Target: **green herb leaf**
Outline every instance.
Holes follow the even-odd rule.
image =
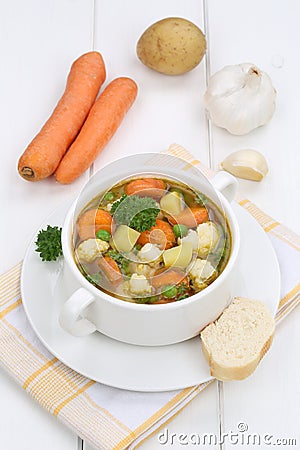
[[[187,294],[185,294],[180,296],[175,300],[178,301],[183,300],[189,297],[189,295]]]
[[[110,210],[111,214],[114,214],[116,210],[120,205],[125,198],[127,198],[127,194],[123,194],[120,198],[119,200],[115,201],[112,205],[111,212]]]
[[[205,195],[201,193],[197,193],[196,196],[195,200],[199,205],[204,206],[207,204],[208,200],[208,199]]]
[[[109,250],[107,253],[111,258],[115,260],[121,270],[126,274],[128,273],[130,261],[118,252],[114,250]]]
[[[140,304],[151,304],[157,302],[159,300],[159,296],[148,296],[150,297],[135,298],[135,301]]]
[[[159,296],[151,296],[147,298],[147,303],[152,303],[150,304],[157,302],[159,300]]]
[[[87,274],[85,275],[87,280],[91,283],[97,286],[100,285],[101,285],[102,280],[102,276],[100,272],[97,272],[93,274]]]
[[[177,296],[178,292],[178,290],[176,286],[168,285],[166,285],[162,291],[162,295],[166,298],[173,298]]]
[[[178,287],[178,294],[181,295],[186,293],[188,289],[188,287],[185,283],[181,283]]]
[[[42,261],[54,261],[58,259],[58,257],[62,255],[61,234],[62,229],[56,226],[52,227],[53,226],[48,225],[46,229],[40,230],[37,236],[37,239],[35,243],[37,247],[36,252],[40,253],[40,258],[41,256]]]
[[[148,303],[147,302],[147,297],[143,297],[139,298],[136,298],[134,299],[137,303],[142,304]]]
[[[160,211],[159,206],[156,201],[152,198],[148,197],[140,197],[136,195],[127,196],[114,203],[111,211],[114,213],[114,220],[118,225],[123,224],[131,227],[140,232],[148,230],[156,224],[156,219]],[[116,203],[120,203],[116,206],[115,208]]]

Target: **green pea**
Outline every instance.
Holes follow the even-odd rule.
[[[173,230],[176,237],[179,238],[179,237],[181,238],[187,235],[188,231],[188,228],[184,225],[180,224],[176,224],[175,226],[174,224]]]
[[[96,232],[96,236],[97,238],[102,240],[105,241],[109,241],[111,237],[111,234],[106,230],[101,229]]]
[[[177,296],[178,290],[176,286],[166,285],[162,291],[162,295],[167,298],[173,298]]]
[[[110,202],[108,201],[112,201],[114,199],[114,195],[113,192],[107,192],[104,196],[104,200]]]

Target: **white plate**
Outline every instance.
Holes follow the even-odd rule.
[[[48,263],[42,262],[35,250],[36,233],[25,255],[22,272],[21,285],[23,304],[30,323],[38,336],[49,351],[69,367],[89,378],[110,386],[137,391],[164,391],[189,387],[211,379],[208,366],[203,356],[199,337],[177,344],[158,347],[143,347],[122,343],[107,337],[98,332],[86,337],[73,337],[62,329],[58,322],[59,312],[65,300],[79,285],[62,261]],[[240,205],[234,205],[241,231],[241,251],[238,267],[240,273],[239,281],[234,294],[262,300],[275,316],[280,294],[280,270],[274,250],[266,234],[255,220]],[[66,212],[69,205],[63,205],[50,216],[41,227],[44,228],[47,224],[61,226]]]

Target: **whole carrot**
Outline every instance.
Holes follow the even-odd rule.
[[[125,115],[135,100],[137,93],[137,85],[131,78],[122,77],[114,80],[109,84],[101,94],[93,106],[78,136],[61,161],[55,174],[56,179],[59,183],[66,184],[70,183],[80,176],[90,166],[112,137],[116,131]]]
[[[18,164],[18,170],[20,175],[25,179],[29,181],[37,181],[45,178],[54,173],[62,157],[75,138],[83,124],[95,100],[101,86],[104,82],[106,77],[106,72],[104,62],[99,52],[89,52],[79,57],[72,65],[67,80],[65,91],[51,115],[43,127],[26,149],[20,158]]]

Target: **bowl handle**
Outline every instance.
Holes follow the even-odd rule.
[[[237,192],[238,186],[238,182],[236,178],[227,172],[223,171],[219,171],[211,180],[211,182],[215,189],[216,189],[220,192],[226,197],[229,202],[232,202]]]
[[[66,331],[75,336],[81,337],[92,333],[96,330],[96,326],[92,322],[87,319],[82,317],[86,308],[96,300],[90,292],[83,288],[78,288],[69,298],[64,305],[61,311],[59,318],[59,322],[62,328]]]

